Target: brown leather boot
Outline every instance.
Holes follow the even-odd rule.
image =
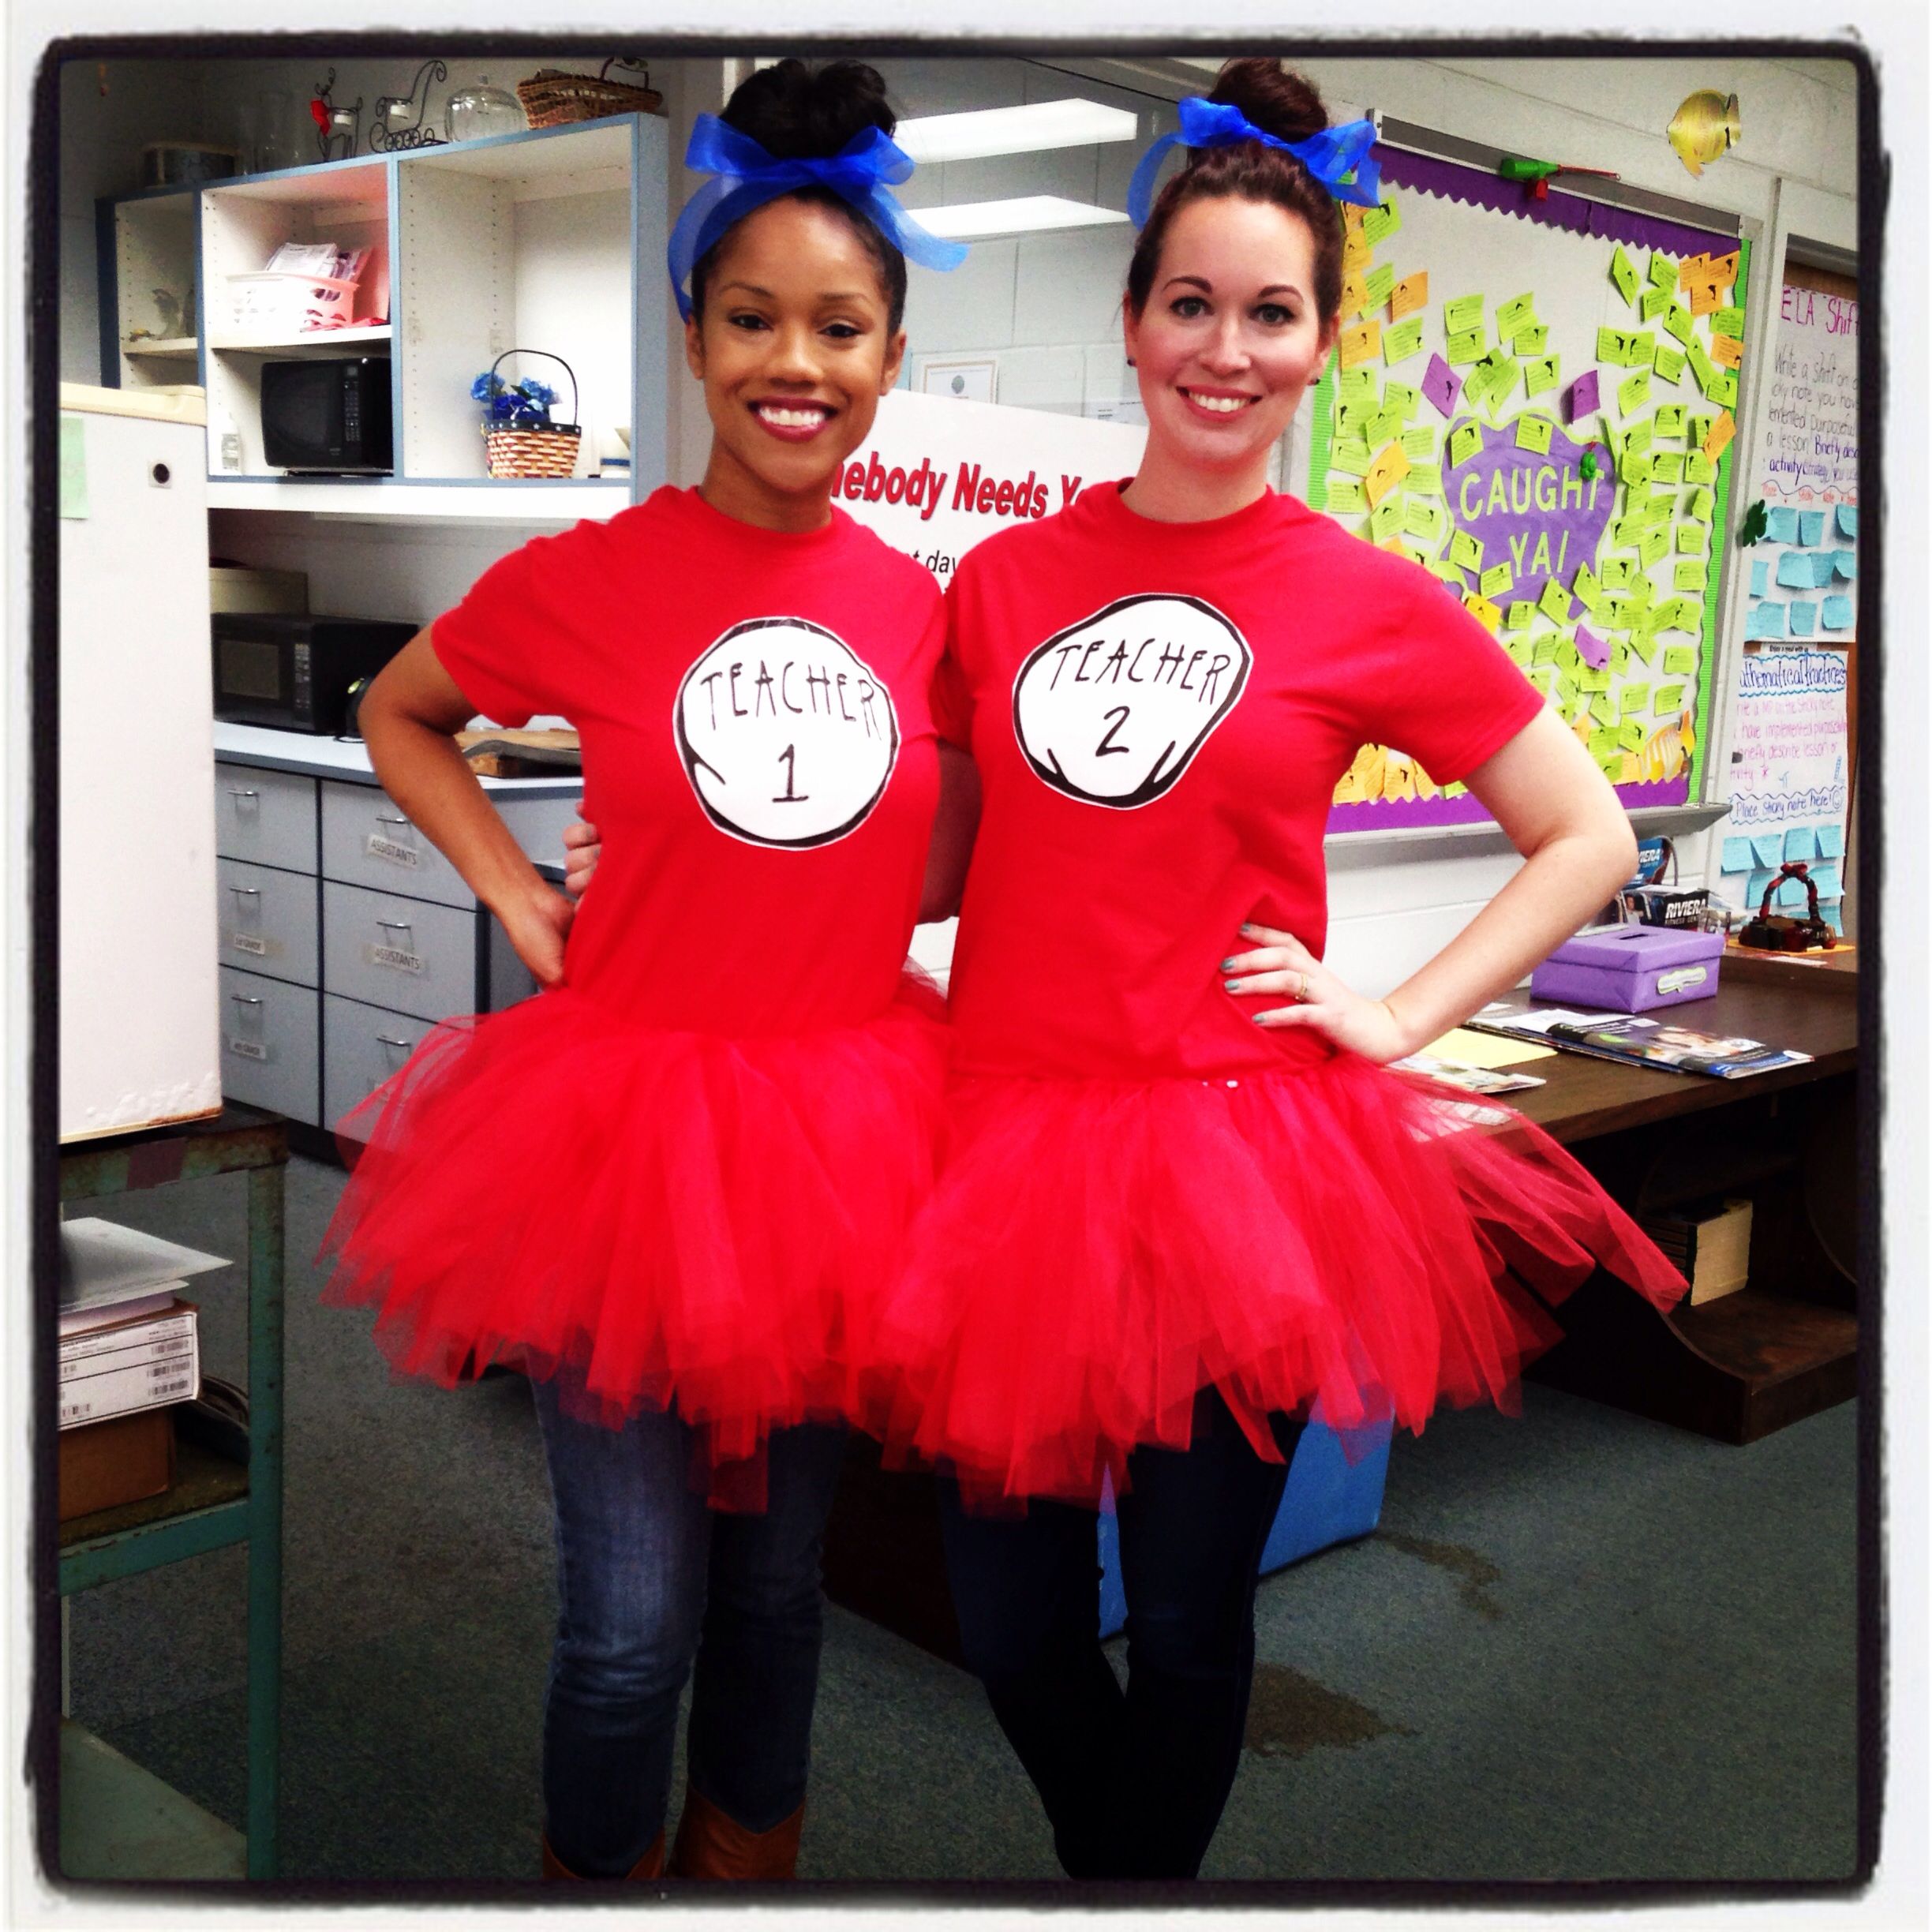
[[[803,1810],[803,1805],[777,1825],[762,1833],[751,1833],[688,1785],[668,1874],[675,1878],[731,1880],[747,1882],[792,1879],[796,1873]]]
[[[649,1848],[626,1876],[627,1880],[651,1880],[663,1877],[665,1847],[664,1834],[661,1830]],[[541,1875],[545,1880],[583,1880],[583,1875],[565,1866],[557,1856],[545,1835],[541,1842]]]

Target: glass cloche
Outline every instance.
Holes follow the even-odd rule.
[[[524,132],[527,125],[522,109],[514,95],[492,84],[487,74],[451,91],[446,105],[450,140],[454,141]]]

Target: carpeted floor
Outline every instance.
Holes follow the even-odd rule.
[[[1448,1415],[1395,1449],[1380,1532],[1267,1579],[1258,1601],[1258,1674],[1244,1767],[1203,1876],[1241,1880],[1842,1879],[1855,1865],[1855,1411],[1847,1405],[1739,1450],[1531,1386],[1522,1419]],[[526,1389],[512,1377],[453,1392],[391,1383],[359,1316],[320,1308],[309,1262],[342,1176],[301,1159],[289,1168],[283,1870],[290,1880],[501,1881],[537,1870],[538,1720],[552,1603],[547,1492]],[[889,1633],[835,1608],[829,1611],[801,1876],[851,1881],[1052,1878],[1058,1870],[1033,1798],[970,1678]],[[244,1814],[245,1556],[230,1549],[74,1599],[69,1635],[73,1715],[238,1827]],[[222,1253],[245,1252],[243,1186],[231,1176],[119,1199],[112,1217]],[[206,1365],[239,1380],[245,1365],[240,1271],[200,1282]]]

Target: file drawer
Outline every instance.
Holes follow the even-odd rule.
[[[316,863],[316,781],[298,774],[228,763],[215,765],[216,851],[219,856],[313,874]]]
[[[221,1080],[224,1099],[280,1114],[310,1125],[320,1125],[318,994],[313,990],[223,966],[219,974]]]
[[[330,992],[324,995],[324,1068],[322,1084],[324,1123],[333,1128],[384,1080],[405,1065],[417,1043],[431,1032],[434,1021],[368,1005]]]
[[[223,964],[312,987],[318,984],[317,904],[314,876],[221,858],[217,861],[219,959]]]
[[[321,863],[324,878],[468,909],[476,906],[474,896],[452,865],[382,791],[373,787],[324,781],[321,786]]]
[[[323,886],[326,939],[324,963],[326,983],[330,992],[429,1020],[477,1010],[477,913],[328,880]]]

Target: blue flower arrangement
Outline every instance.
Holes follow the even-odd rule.
[[[471,399],[485,403],[485,427],[530,429],[551,427],[550,409],[557,399],[556,391],[534,378],[525,378],[513,384],[508,384],[492,369],[479,375],[471,384]]]

